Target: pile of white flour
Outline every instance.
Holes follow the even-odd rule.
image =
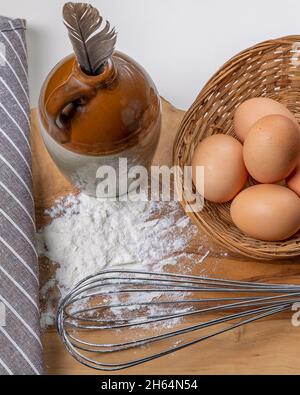
[[[52,218],[52,222],[37,233],[39,254],[48,258],[59,265],[55,275],[42,289],[42,297],[52,286],[56,285],[62,295],[72,288],[77,282],[86,276],[101,270],[114,267],[137,269],[146,269],[151,264],[151,270],[162,271],[165,264],[176,264],[183,256],[186,260],[187,255],[182,253],[185,247],[196,234],[198,230],[190,221],[177,202],[158,202],[146,201],[134,202],[130,201],[122,202],[95,199],[81,194],[77,196],[69,195],[64,199],[57,201],[55,206],[46,213]],[[53,315],[50,305],[48,311],[43,314],[43,326],[52,323]],[[203,249],[197,261],[204,259],[209,253],[209,249]],[[195,260],[191,258],[191,262]]]

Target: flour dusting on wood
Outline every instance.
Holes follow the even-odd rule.
[[[208,255],[210,251],[207,245],[199,245],[199,254],[190,254],[184,251],[191,241],[197,234],[198,230],[190,221],[181,208],[178,202],[130,201],[122,202],[92,198],[79,193],[79,196],[70,195],[57,201],[53,207],[45,213],[53,220],[37,233],[39,254],[46,257],[57,264],[57,269],[54,275],[42,288],[41,293],[45,310],[42,314],[42,327],[53,324],[55,309],[52,299],[49,295],[49,291],[55,286],[58,290],[60,295],[64,295],[80,280],[86,276],[110,268],[120,268],[146,270],[150,267],[153,271],[162,272],[167,265],[174,265],[183,260],[188,261],[190,265],[200,264]]]

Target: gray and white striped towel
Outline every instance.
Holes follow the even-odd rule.
[[[0,374],[42,374],[42,348],[39,331],[38,270],[37,256],[34,240],[35,231],[34,218],[34,203],[32,193],[31,151],[30,142],[30,114],[27,73],[27,56],[25,40],[25,22],[20,19],[11,19],[4,17],[0,17]]]

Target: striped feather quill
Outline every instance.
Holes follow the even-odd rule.
[[[75,3],[69,2],[64,5],[63,12],[63,17],[64,23],[68,30],[69,37],[71,41],[76,57],[83,71],[89,75],[96,75],[100,74],[103,66],[109,57],[112,55],[117,38],[115,30],[110,28],[110,24],[107,21],[103,23],[103,19],[98,10],[91,5],[86,3]]]

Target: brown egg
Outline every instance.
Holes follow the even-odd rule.
[[[250,187],[246,189],[236,196],[231,205],[231,216],[234,223],[242,232],[256,239],[267,241],[279,241],[284,240],[295,234],[300,229],[300,198],[292,191],[285,187],[273,184],[261,184]]]
[[[244,143],[243,154],[246,167],[250,175],[259,182],[264,183],[274,183],[282,180],[289,176],[291,172],[295,169],[300,153],[300,134],[298,129],[290,119],[281,115],[269,115],[259,120],[252,126]]]
[[[299,159],[297,166],[287,179],[286,182],[287,186],[292,190],[300,197],[300,161]]]
[[[194,185],[197,185],[196,166],[204,166],[204,197],[208,200],[219,203],[229,201],[243,188],[248,176],[243,160],[242,149],[242,145],[234,138],[230,136],[222,134],[217,134],[209,137],[200,142],[195,151],[192,161],[192,173]]]
[[[275,114],[283,115],[287,117],[293,121],[296,126],[300,129],[298,125],[297,121],[293,114],[283,105],[276,101],[268,98],[258,97],[247,100],[240,105],[237,109],[234,116],[234,126],[235,132],[239,139],[243,142],[245,139],[250,129],[259,119],[264,117],[268,115]]]

